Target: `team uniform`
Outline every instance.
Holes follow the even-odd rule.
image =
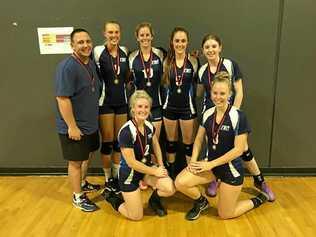
[[[94,48],[94,57],[97,64],[100,70],[100,74],[103,81],[103,86],[101,96],[99,102],[100,110],[100,114],[107,114],[111,113],[118,114],[126,114],[128,109],[127,103],[128,105],[126,90],[126,84],[129,71],[128,58],[128,51],[126,47],[120,46],[119,45],[118,56],[114,58],[109,52],[105,44]]]
[[[159,49],[152,47],[151,55],[148,61],[144,61],[141,54],[140,50],[137,50],[131,53],[129,57],[129,63],[131,71],[133,75],[134,85],[137,90],[144,90],[151,96],[153,104],[151,110],[151,121],[155,122],[156,121],[162,121],[162,103],[163,103],[161,95],[161,80],[163,72],[163,51]]]
[[[204,93],[204,97],[202,109],[202,113],[206,111],[208,109],[214,106],[214,105],[211,99],[211,95],[210,93],[211,87],[211,83],[216,73],[220,71],[227,71],[230,76],[231,81],[232,85],[237,81],[242,79],[242,74],[237,63],[230,59],[226,58],[220,58],[220,61],[218,65],[217,69],[215,73],[210,72],[208,63],[205,64],[199,69],[198,74],[198,83],[204,85],[205,92]],[[235,93],[234,85],[232,91],[232,95],[229,99],[229,103],[232,104],[234,103]]]
[[[96,70],[94,62],[90,59],[88,64],[83,64],[79,59],[74,56],[70,56],[63,60],[57,67],[55,78],[55,96],[64,96],[69,98],[71,102],[74,117],[77,125],[83,134],[83,135],[80,141],[74,141],[68,137],[68,127],[61,114],[57,105],[56,122],[62,148],[64,159],[69,160],[87,160],[90,152],[97,150],[99,146],[98,125],[98,101],[101,89],[101,83]]]
[[[229,151],[234,148],[234,144],[235,136],[246,133],[250,133],[251,131],[244,113],[236,108],[232,106],[225,117],[219,129],[218,138],[218,142],[216,145],[212,136],[212,129],[215,112],[215,106],[205,111],[203,115],[203,120],[201,125],[206,129],[206,133],[208,138],[208,160],[213,160],[223,155]],[[228,184],[237,186],[243,184],[244,173],[244,169],[242,164],[242,160],[239,156],[233,160],[225,164],[216,167],[212,169],[215,176],[223,182]],[[218,129],[219,124],[215,123],[215,130]]]
[[[164,117],[171,120],[176,120],[178,119],[187,120],[195,118],[197,110],[196,109],[195,99],[196,93],[195,94],[196,84],[196,78],[198,66],[198,62],[196,58],[188,55],[183,66],[179,69],[177,66],[171,65],[169,73],[170,84],[167,90],[166,100],[163,106]]]
[[[149,122],[145,120],[144,127],[145,130],[144,135],[139,133],[136,126],[132,120],[129,120],[123,125],[118,134],[118,138],[119,144],[121,148],[133,148],[135,156],[135,159],[145,164],[150,166],[151,164],[150,146],[152,145],[152,139],[155,131],[153,125]],[[119,178],[119,182],[120,190],[124,192],[131,192],[136,190],[139,186],[139,181],[143,178],[145,174],[139,172],[129,167],[123,155],[122,156],[120,161]]]

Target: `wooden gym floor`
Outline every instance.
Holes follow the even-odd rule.
[[[184,219],[185,212],[192,206],[192,202],[178,192],[174,197],[164,199],[164,203],[168,210],[168,216],[160,218],[153,215],[152,211],[147,208],[147,200],[151,193],[150,189],[142,192],[145,210],[145,216],[143,220],[138,222],[129,221],[113,211],[110,205],[104,201],[98,192],[88,195],[101,209],[93,213],[85,213],[73,207],[71,203],[71,194],[66,176],[46,176],[2,177],[0,179],[0,236],[5,237],[34,236],[38,237],[55,236],[69,237],[73,236],[138,237],[144,236],[149,237],[170,237],[229,236],[248,236],[255,237],[259,236],[278,237],[298,236],[311,237],[316,236],[316,177],[269,177],[265,179],[278,197],[274,203],[267,203],[256,209],[249,212],[238,218],[230,220],[219,220],[216,210],[216,198],[208,198],[212,207],[207,211],[196,221],[190,222]],[[252,197],[256,192],[252,184],[252,178],[247,177],[240,199]],[[89,181],[101,184],[103,183],[103,177],[89,177]]]

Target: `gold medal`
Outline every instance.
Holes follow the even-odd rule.
[[[141,161],[141,162],[145,164],[147,160],[146,159],[144,156]]]
[[[147,87],[151,87],[151,82],[149,81],[147,81],[146,85]]]
[[[117,85],[119,82],[118,78],[116,77],[114,81],[114,85],[115,83]]]
[[[216,150],[216,145],[214,143],[212,146],[213,151],[214,150]]]
[[[179,94],[181,94],[181,89],[182,88],[178,87],[177,92]]]

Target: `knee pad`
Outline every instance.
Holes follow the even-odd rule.
[[[167,153],[176,153],[177,147],[177,141],[167,141],[167,144],[166,149]]]
[[[244,152],[241,156],[242,160],[247,162],[252,160],[253,159],[253,155],[250,149],[248,149],[248,150]]]
[[[117,140],[113,142],[113,150],[116,152],[120,152],[120,147],[118,141]]]
[[[112,153],[113,147],[113,142],[102,142],[101,151],[102,154],[106,155],[110,155]]]
[[[193,144],[184,144],[185,150],[185,154],[186,156],[190,156],[191,157],[192,156]]]

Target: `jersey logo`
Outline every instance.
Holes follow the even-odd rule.
[[[185,68],[184,71],[184,73],[191,73],[192,71],[192,69],[190,68]]]
[[[228,125],[222,125],[220,130],[225,131],[229,131],[230,130],[230,126]]]
[[[155,59],[157,60],[152,60],[152,65],[156,65],[159,64],[159,59]]]

